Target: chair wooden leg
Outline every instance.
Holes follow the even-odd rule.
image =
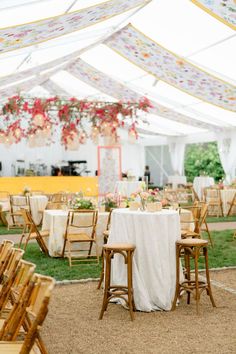
[[[102,266],[99,282],[97,287],[98,291],[101,287],[101,285],[104,279],[104,252],[102,249]]]
[[[64,240],[63,249],[62,250],[61,257],[64,258],[65,251],[66,245],[67,240],[65,238]]]
[[[171,310],[175,310],[176,308],[176,303],[179,295],[180,289],[180,260],[179,260],[181,248],[177,244],[176,247],[176,286],[174,299],[172,303],[172,307]]]
[[[186,254],[186,275],[187,281],[190,281],[191,280],[190,265],[190,255],[188,250],[185,250]],[[189,291],[187,293],[187,304],[190,304],[190,295],[191,295]]]
[[[230,207],[227,214],[227,217],[230,216],[233,205],[234,204],[230,204]]]
[[[209,240],[210,240],[211,247],[214,247],[213,241],[209,230],[207,222],[205,220],[204,224],[205,222],[206,231],[208,235]]]
[[[216,306],[213,296],[211,288],[210,279],[208,263],[208,252],[207,247],[204,247],[203,249],[205,261],[206,276],[207,284],[207,292],[209,296],[213,307],[217,307]]]
[[[197,315],[199,312],[199,285],[198,262],[199,254],[199,250],[196,246],[194,258],[195,281],[195,287],[196,307]]]
[[[68,241],[68,252],[69,266],[71,267],[72,266],[71,253],[71,243],[72,242]]]
[[[110,252],[105,251],[104,253],[106,265],[105,280],[104,293],[103,297],[103,301],[102,308],[100,314],[99,319],[100,321],[103,317],[105,310],[106,312],[107,307],[109,294],[110,284],[110,277],[111,259]]]
[[[134,316],[133,301],[133,294],[132,277],[132,254],[129,250],[127,253],[127,277],[128,295],[128,301],[130,316],[132,321],[134,320]]]

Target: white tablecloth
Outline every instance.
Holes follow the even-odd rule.
[[[201,200],[202,200],[203,196],[203,189],[207,187],[211,186],[215,184],[214,179],[214,178],[206,176],[201,176],[199,177],[195,177],[193,183],[193,187],[196,192]]]
[[[148,312],[154,310],[170,310],[175,291],[176,279],[176,268],[175,241],[181,238],[180,229],[180,218],[178,212],[173,210],[163,210],[159,212],[152,213],[137,211],[131,211],[128,209],[118,209],[113,211],[111,221],[111,228],[108,243],[132,243],[136,245],[133,261],[133,281],[135,306],[139,310]],[[112,264],[112,277],[114,284],[127,285],[126,274],[126,267],[124,264],[124,258],[120,255],[115,255]]]
[[[184,186],[187,182],[186,176],[168,176],[168,183],[171,183],[172,184],[172,188],[175,189],[178,187],[178,184],[183,184]]]
[[[42,219],[42,213],[45,209],[48,202],[48,200],[47,196],[41,195],[34,195],[36,196],[32,196],[29,198],[30,202],[30,206],[32,217],[37,226],[39,223],[40,225],[40,223]]]
[[[231,202],[236,192],[236,189],[225,189],[220,191],[221,195],[221,197],[223,205],[223,212],[226,217],[227,214],[230,206],[231,205],[227,203],[230,202]],[[236,210],[236,206],[235,208],[234,206],[231,212],[231,215],[235,214]]]
[[[68,211],[62,210],[45,210],[44,212],[42,226],[42,230],[49,230],[49,234],[48,247],[50,256],[55,257],[61,256],[63,246],[64,242],[64,234],[66,229],[66,225],[68,213]],[[97,249],[100,254],[103,244],[103,232],[106,228],[107,221],[109,213],[107,212],[102,213],[98,212],[98,219],[96,231]]]
[[[130,196],[130,195],[138,190],[143,182],[139,181],[117,181],[115,185],[115,191],[116,193],[120,193],[121,195]]]

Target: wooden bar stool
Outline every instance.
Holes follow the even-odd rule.
[[[183,290],[187,292],[187,304],[191,303],[190,302],[190,294],[195,294],[197,315],[198,314],[200,295],[205,289],[210,297],[210,299],[213,307],[216,307],[213,297],[210,282],[209,270],[208,265],[208,247],[207,249],[208,241],[206,240],[194,238],[196,239],[188,239],[184,239],[176,241],[176,288],[175,295],[172,306],[173,311],[176,307],[176,303],[178,298]],[[203,251],[204,261],[205,259],[206,282],[199,279],[198,264],[199,256],[201,251]],[[186,279],[182,282],[180,282],[180,259],[182,252],[180,251],[184,251],[186,274]],[[191,280],[190,269],[190,258],[194,259],[194,265],[195,275],[194,280]]]
[[[103,302],[101,312],[99,317],[100,321],[103,317],[104,311],[106,311],[108,304],[112,298],[119,298],[124,299],[126,303],[129,308],[130,315],[132,322],[134,319],[134,309],[135,309],[133,297],[132,274],[132,264],[133,254],[136,247],[132,244],[120,244],[115,244],[103,245],[103,254],[105,262],[105,282]],[[125,263],[127,266],[127,285],[115,285],[111,284],[111,260],[117,252],[124,257]]]

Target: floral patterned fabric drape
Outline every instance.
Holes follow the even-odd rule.
[[[235,0],[191,0],[192,2],[201,8],[208,13],[224,23],[234,30],[236,30],[236,4]]]
[[[109,76],[90,65],[81,59],[79,58],[68,65],[67,70],[79,79],[96,88],[97,89],[118,99],[128,101],[139,101],[142,96],[138,93],[124,85],[118,81]],[[215,126],[199,120],[194,120],[194,118],[188,116],[177,112],[167,107],[153,101],[150,101],[152,106],[149,110],[149,113],[155,114],[168,119],[190,125],[205,129],[214,130],[220,129]]]
[[[218,106],[227,110],[236,111],[236,87],[204,71],[182,58],[171,52],[149,38],[129,24],[125,27],[108,38],[105,42],[107,46],[157,78],[199,99]]]
[[[0,29],[0,53],[6,52],[33,45],[76,31],[103,21],[149,2],[151,0],[111,0],[80,10],[58,16],[52,17],[29,23],[19,25],[12,27],[4,28]]]

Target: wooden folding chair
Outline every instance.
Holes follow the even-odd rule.
[[[5,288],[5,292],[1,291],[0,294],[0,311],[1,315],[0,317],[2,318],[6,317],[6,315],[10,310],[14,304],[17,304],[22,293],[32,277],[36,267],[36,265],[34,264],[21,259],[17,268],[17,270],[12,278],[12,283],[9,284],[8,288]]]
[[[230,201],[232,202],[227,202],[228,205],[229,203],[229,209],[227,215],[228,216],[230,216],[232,211],[233,211],[233,207],[236,207],[236,190],[232,200]]]
[[[3,241],[0,247],[0,279],[2,279],[3,274],[6,267],[8,263],[11,253],[11,251],[15,243],[9,240],[3,240]]]
[[[92,245],[96,243],[96,228],[97,224],[98,212],[94,210],[77,210],[75,211],[70,211],[68,214],[66,230],[64,237],[64,242],[62,254],[62,257],[66,256],[69,260],[69,265],[72,266],[72,258],[76,261],[80,261],[83,259],[93,257],[93,255],[91,255]],[[72,250],[71,246],[76,243],[78,244],[83,242],[83,244],[88,243],[89,245],[89,249]],[[72,252],[79,254],[80,258],[73,256]],[[96,252],[97,260],[99,264],[99,256],[97,250]],[[82,255],[82,253],[88,252],[86,256]],[[66,247],[68,244],[68,252],[66,252]]]
[[[214,215],[215,213],[215,209],[217,209],[217,217],[225,215],[223,213],[223,203],[221,197],[220,189],[212,188],[205,188],[204,191],[204,200],[208,205],[208,211],[209,215]]]
[[[40,335],[39,330],[42,326],[48,312],[48,306],[53,288],[55,283],[54,279],[52,278],[35,274],[30,282],[31,288],[28,292],[28,296],[22,296],[18,306],[11,313],[9,317],[6,321],[1,332],[0,353],[10,353],[29,354],[36,345],[42,354],[47,354],[47,351]],[[22,326],[23,326],[26,331],[24,341],[19,342],[15,342]],[[5,339],[9,342],[4,342]]]
[[[21,209],[21,214],[23,218],[24,222],[24,226],[23,231],[20,242],[19,246],[20,248],[23,241],[25,237],[26,239],[24,249],[25,250],[29,241],[32,240],[36,240],[38,243],[40,248],[44,253],[48,255],[48,249],[44,241],[44,238],[49,236],[49,232],[47,231],[39,231],[39,230],[34,222],[30,212],[24,209]]]
[[[62,203],[66,204],[68,200],[67,195],[68,194],[62,193],[54,193],[56,194],[52,194],[49,201],[53,203]]]
[[[30,211],[30,207],[29,198],[28,196],[24,196],[10,195],[10,216],[12,220],[12,225],[8,225],[9,228],[21,228],[23,227],[23,223],[21,209],[24,209]],[[19,200],[15,197],[20,197],[20,199]]]
[[[9,252],[10,252],[10,255],[8,259],[0,280],[0,293],[2,296],[2,293],[9,290],[15,275],[17,271],[17,267],[19,263],[23,256],[24,252],[23,250],[14,248],[11,248]]]

